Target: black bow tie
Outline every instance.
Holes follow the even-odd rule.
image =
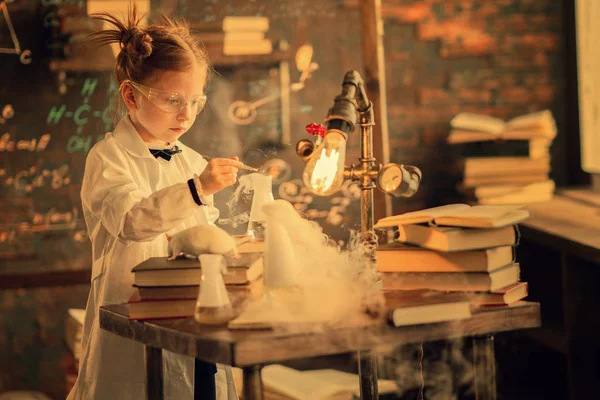
[[[172,155],[177,154],[182,152],[182,150],[178,148],[179,147],[175,145],[170,149],[149,149],[150,153],[156,158],[161,157],[169,162],[172,156]]]

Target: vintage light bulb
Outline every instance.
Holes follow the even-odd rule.
[[[329,131],[314,152],[304,170],[303,177],[304,184],[317,195],[324,196],[331,195],[341,188],[344,178],[344,173],[346,146],[346,137],[341,131]]]

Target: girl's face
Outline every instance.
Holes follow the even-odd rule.
[[[195,62],[189,71],[165,71],[156,74],[144,82],[137,82],[161,94],[152,101],[145,95],[130,84],[122,90],[122,94],[128,107],[131,121],[144,141],[156,144],[169,144],[175,141],[185,133],[195,121],[196,115],[197,99],[202,98],[206,80],[206,73]],[[182,103],[188,101],[178,112],[165,111],[164,102],[174,103],[176,98]],[[162,108],[156,105],[156,100],[164,103]],[[177,94],[176,97],[170,94]]]

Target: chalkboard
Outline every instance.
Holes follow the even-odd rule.
[[[0,255],[4,268],[9,268],[6,259],[12,259],[10,267],[23,272],[46,269],[72,269],[89,268],[90,252],[81,211],[79,193],[86,153],[100,137],[100,133],[112,127],[106,112],[108,106],[106,93],[111,90],[106,73],[58,73],[49,69],[49,62],[59,55],[55,46],[60,43],[51,16],[56,14],[56,5],[49,1],[21,0],[10,1],[2,0],[0,4],[0,144],[2,159],[0,166],[0,207],[2,214],[0,221]]]
[[[100,27],[86,15],[85,2],[77,0],[0,0],[0,150],[2,157],[0,168],[0,253],[1,273],[89,269],[91,252],[80,205],[81,182],[87,152],[112,129],[119,116],[116,105],[117,89],[111,77],[114,62],[108,49],[93,52],[83,41],[84,36]],[[274,44],[272,53],[264,56],[223,56],[222,44],[204,42],[215,70],[207,89],[209,104],[182,141],[203,154],[222,157],[239,156],[249,165],[260,165],[267,162],[280,173],[273,188],[275,197],[288,199],[305,215],[322,223],[327,233],[340,238],[348,234],[348,227],[356,228],[359,189],[349,181],[340,192],[331,198],[321,199],[313,197],[300,181],[303,165],[294,152],[295,141],[306,136],[303,127],[310,122],[320,122],[340,88],[343,69],[335,69],[339,74],[324,97],[322,84],[330,79],[322,64],[332,62],[327,47],[313,49],[306,41],[288,42],[287,20],[298,17],[285,6],[270,14],[272,30],[266,34]],[[153,2],[153,9],[164,13],[186,15],[194,32],[203,40],[208,30],[218,31],[226,10],[200,13],[201,4]],[[234,188],[217,195],[223,227],[236,233],[244,231],[246,226],[230,224],[232,216],[226,203]],[[313,73],[304,77],[294,61],[298,50],[309,47],[315,66]],[[330,19],[334,17],[330,6],[316,5],[311,12],[314,17]],[[252,122],[244,121],[239,111],[240,104],[255,106]],[[300,90],[290,90],[293,84],[305,79],[306,85]]]

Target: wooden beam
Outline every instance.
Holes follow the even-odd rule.
[[[36,288],[62,286],[85,284],[90,284],[91,278],[91,269],[81,269],[79,270],[49,271],[17,274],[19,273],[5,274],[0,274],[0,290],[4,290],[28,288]]]
[[[381,17],[381,0],[360,0],[363,63],[364,67],[364,79],[368,96],[374,107],[375,126],[373,128],[373,154],[378,163],[384,164],[389,162],[389,137],[388,132],[385,66],[383,42],[383,21]],[[391,215],[391,200],[389,196],[377,189],[374,193],[374,215],[375,221],[383,217]]]

